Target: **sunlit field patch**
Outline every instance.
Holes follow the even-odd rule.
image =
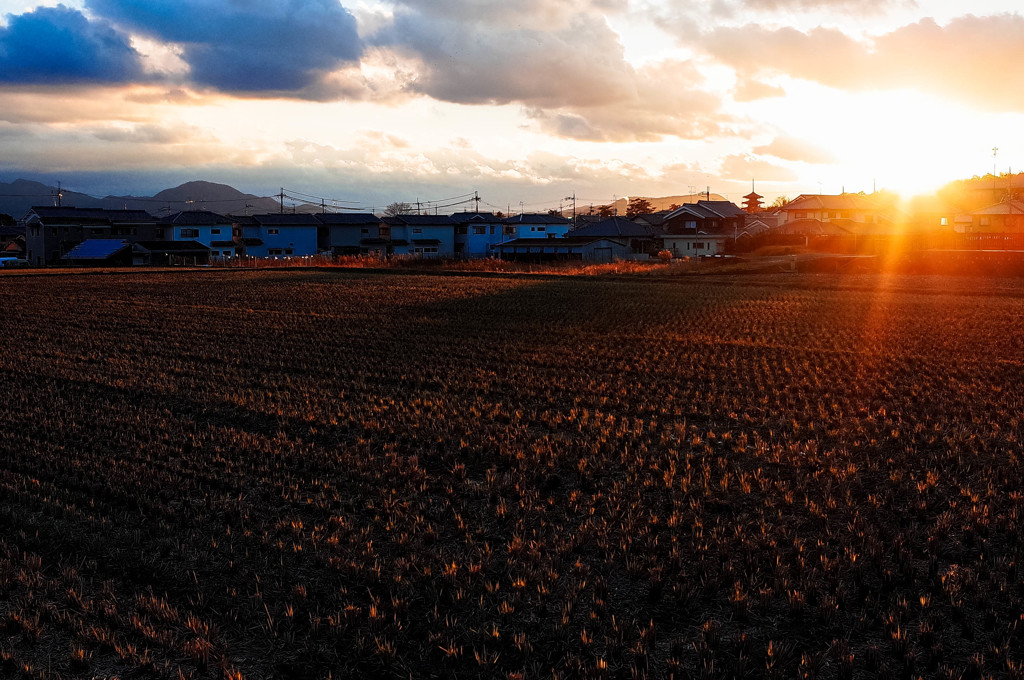
[[[536,279],[333,271],[270,270],[3,278],[0,378],[0,675],[186,678],[455,677],[1022,677],[1022,413],[1024,406],[1024,285],[1021,281],[861,276],[745,276],[672,280]]]

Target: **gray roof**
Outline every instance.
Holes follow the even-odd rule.
[[[165,217],[160,220],[162,223],[180,226],[205,226],[223,224],[233,224],[233,219],[223,215],[209,211],[181,211]]]
[[[622,217],[612,217],[599,222],[586,225],[570,231],[565,236],[570,237],[577,237],[581,236],[592,237],[651,237],[655,235],[656,229],[648,225],[634,222]]]
[[[116,222],[121,223],[132,222],[151,223],[156,222],[157,218],[142,210],[113,210],[98,208],[80,208],[60,206],[35,206],[30,209],[29,214],[33,213],[44,223],[110,224]]]
[[[372,213],[361,212],[354,212],[352,213],[321,213],[314,216],[322,224],[329,226],[360,225],[378,225],[381,219]]]

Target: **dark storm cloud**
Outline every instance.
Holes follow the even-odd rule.
[[[315,85],[323,74],[358,60],[362,52],[354,17],[336,0],[219,0],[88,0],[89,10],[159,41],[179,44],[183,50],[181,56],[190,68],[190,78],[193,83],[235,93],[297,92]]]
[[[90,21],[78,11],[60,5],[56,7],[41,7],[22,15],[7,15],[7,27],[0,26],[0,82],[32,84],[112,83],[138,80],[142,74],[140,56],[131,46],[130,39],[103,20]]]

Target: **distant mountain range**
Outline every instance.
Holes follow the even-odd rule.
[[[142,209],[159,216],[184,210],[210,210],[217,213],[252,214],[278,212],[281,206],[277,200],[243,193],[228,185],[202,181],[191,181],[174,188],[164,190],[153,196],[109,196],[98,198],[84,194],[65,190],[61,192],[60,205],[84,208],[128,209]],[[5,213],[19,220],[34,206],[51,206],[57,204],[57,188],[33,181],[19,179],[10,183],[0,183],[0,213]],[[297,206],[296,212],[319,212],[320,206]],[[292,206],[286,206],[290,213]]]
[[[277,199],[246,194],[228,185],[204,181],[191,181],[177,187],[164,190],[152,196],[108,196],[101,198],[66,190],[61,191],[60,205],[80,208],[141,209],[158,216],[185,210],[208,210],[223,214],[255,214],[279,212],[280,204]],[[29,180],[19,179],[9,183],[0,183],[0,213],[10,215],[16,220],[21,218],[34,206],[51,206],[57,204],[57,187]],[[656,211],[707,198],[706,193],[663,197],[645,197]],[[287,212],[319,213],[322,206],[309,204],[295,206],[285,205]],[[628,208],[628,199],[622,198],[606,206],[622,216]],[[577,206],[577,213],[584,214],[591,208],[581,204]],[[710,200],[725,200],[720,194],[711,193]],[[564,214],[569,215],[572,208],[563,208]],[[594,206],[594,212],[605,206]]]

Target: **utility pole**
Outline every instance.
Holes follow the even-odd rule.
[[[480,198],[478,192],[479,191],[474,191],[475,211],[475,212],[479,213],[479,208]]]
[[[573,228],[577,227],[576,226],[576,197],[575,192],[569,197],[567,197],[563,200],[571,200],[573,205],[572,212],[572,220]]]
[[[280,200],[280,213],[283,214],[284,212],[284,205],[283,203],[285,195],[284,190],[283,186],[280,190],[279,198]]]

